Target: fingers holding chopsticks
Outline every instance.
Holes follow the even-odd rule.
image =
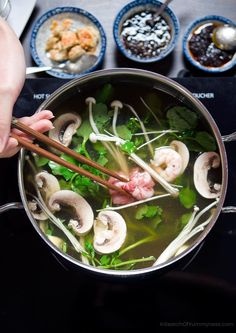
[[[21,122],[29,126],[35,130],[42,133],[46,132],[51,129],[53,128],[52,122],[51,121],[54,117],[52,112],[47,110],[45,110],[38,113],[37,113],[30,117],[23,117],[19,119]],[[0,158],[5,158],[10,157],[17,153],[21,147],[19,146],[17,141],[15,138],[9,137],[4,149],[3,150],[0,154]],[[26,134],[16,129],[12,129],[11,131],[27,140],[32,141],[32,138]]]
[[[36,131],[42,133],[43,133],[53,128],[53,126],[51,121],[54,117],[53,113],[51,111],[45,110],[38,113],[37,113],[30,117],[23,117],[18,120]],[[15,128],[11,130],[16,134],[20,136],[31,140],[31,142],[33,138],[23,132]]]

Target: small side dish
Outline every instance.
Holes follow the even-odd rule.
[[[74,25],[74,21],[71,19],[65,19],[60,22],[60,21],[53,19],[50,28],[51,34],[46,43],[45,50],[50,58],[54,61],[64,61],[66,60],[75,61],[87,52],[94,54],[99,41],[99,33],[97,29],[92,26],[88,25],[81,28],[76,29]]]
[[[222,25],[229,24],[234,24],[226,18],[219,16],[207,16],[194,22],[189,28],[186,33],[184,37],[183,44],[184,54],[191,64],[204,71],[209,72],[222,72],[227,70],[231,68],[235,65],[236,61],[236,55],[235,51],[222,50],[215,45],[214,38],[214,29]]]
[[[121,38],[125,47],[129,53],[136,56],[144,59],[149,57],[149,59],[158,55],[165,49],[166,49],[171,39],[171,30],[170,26],[165,19],[161,16],[155,17],[155,13],[151,11],[146,10],[138,13],[132,16],[125,21],[122,26],[121,31]]]
[[[33,28],[30,43],[32,56],[35,62],[39,66],[48,66],[53,68],[46,73],[59,78],[71,79],[76,78],[84,74],[91,72],[101,65],[106,51],[106,38],[104,30],[99,21],[91,14],[83,9],[76,7],[57,7],[43,14],[36,22]]]
[[[219,49],[214,43],[213,38],[213,32],[215,28],[219,26],[219,24],[213,22],[205,24],[194,30],[189,41],[189,47],[190,51],[195,59],[201,64],[205,66],[214,67],[219,67],[230,61],[232,59],[235,52],[233,51],[226,51]]]
[[[162,4],[162,2],[150,0],[137,0],[128,4],[120,10],[115,19],[113,29],[114,38],[119,50],[128,58],[135,61],[145,63],[155,62],[160,60],[167,56],[173,49],[177,40],[179,29],[179,23],[177,18],[173,12],[168,6],[161,15],[157,16],[156,13]]]

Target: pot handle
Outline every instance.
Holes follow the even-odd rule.
[[[6,211],[13,209],[24,209],[24,207],[22,203],[20,202],[11,202],[13,203],[8,203],[1,206],[0,207],[0,214]]]
[[[226,135],[222,136],[222,141],[225,142],[236,141],[236,132],[233,132],[233,133]]]
[[[225,206],[227,207],[223,207],[221,211],[223,212],[221,213],[236,213],[236,207],[234,206]]]
[[[236,141],[236,132],[233,132],[233,133],[226,135],[222,136],[222,141],[225,142]],[[236,207],[234,206],[226,206],[228,207],[223,207],[222,210],[223,213],[236,213]]]

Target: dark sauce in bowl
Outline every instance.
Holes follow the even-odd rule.
[[[155,17],[154,12],[148,11],[143,11],[136,14],[125,20],[121,28],[121,39],[125,48],[129,54],[141,59],[148,59],[156,57],[164,50],[166,49],[170,42],[171,38],[171,29],[165,19],[161,16]]]
[[[194,59],[202,65],[208,67],[221,67],[232,59],[235,52],[229,51],[224,51],[216,47],[214,43],[212,38],[213,34],[213,30],[220,24],[212,23],[207,23],[197,28],[192,34],[189,40],[189,49],[191,54]]]

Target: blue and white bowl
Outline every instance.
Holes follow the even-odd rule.
[[[183,51],[184,55],[186,58],[192,65],[201,70],[210,73],[219,73],[224,72],[230,69],[236,65],[236,52],[234,55],[232,59],[223,65],[219,67],[208,67],[203,65],[196,60],[191,53],[189,49],[189,41],[194,31],[199,27],[205,24],[210,23],[221,23],[226,24],[235,25],[235,23],[229,19],[221,16],[215,15],[210,15],[203,17],[196,20],[192,23],[190,24],[185,33],[183,39]]]
[[[95,55],[96,59],[92,65],[88,68],[79,73],[68,72],[64,72],[52,69],[46,72],[55,77],[68,79],[72,79],[93,71],[100,66],[103,60],[105,54],[106,48],[106,36],[103,28],[101,24],[93,15],[86,11],[82,9],[75,7],[58,7],[48,11],[37,20],[33,28],[30,42],[31,54],[35,62],[39,66],[56,66],[59,64],[49,58],[45,49],[47,39],[51,36],[51,32],[50,28],[52,20],[56,20],[61,21],[67,18],[72,19],[74,28],[77,29],[86,25],[92,26],[98,30],[100,35],[99,42],[96,48]]]
[[[155,12],[162,4],[162,2],[154,0],[136,0],[129,3],[120,10],[115,19],[113,27],[113,33],[114,39],[118,48],[123,55],[128,58],[134,61],[142,63],[150,63],[158,61],[166,57],[174,48],[176,44],[178,38],[179,32],[179,21],[177,17],[171,9],[167,6],[162,14],[162,16],[171,28],[171,38],[166,48],[157,55],[149,58],[142,58],[135,55],[130,52],[125,47],[121,37],[121,31],[123,23],[129,18],[135,14],[144,11],[150,11]]]

